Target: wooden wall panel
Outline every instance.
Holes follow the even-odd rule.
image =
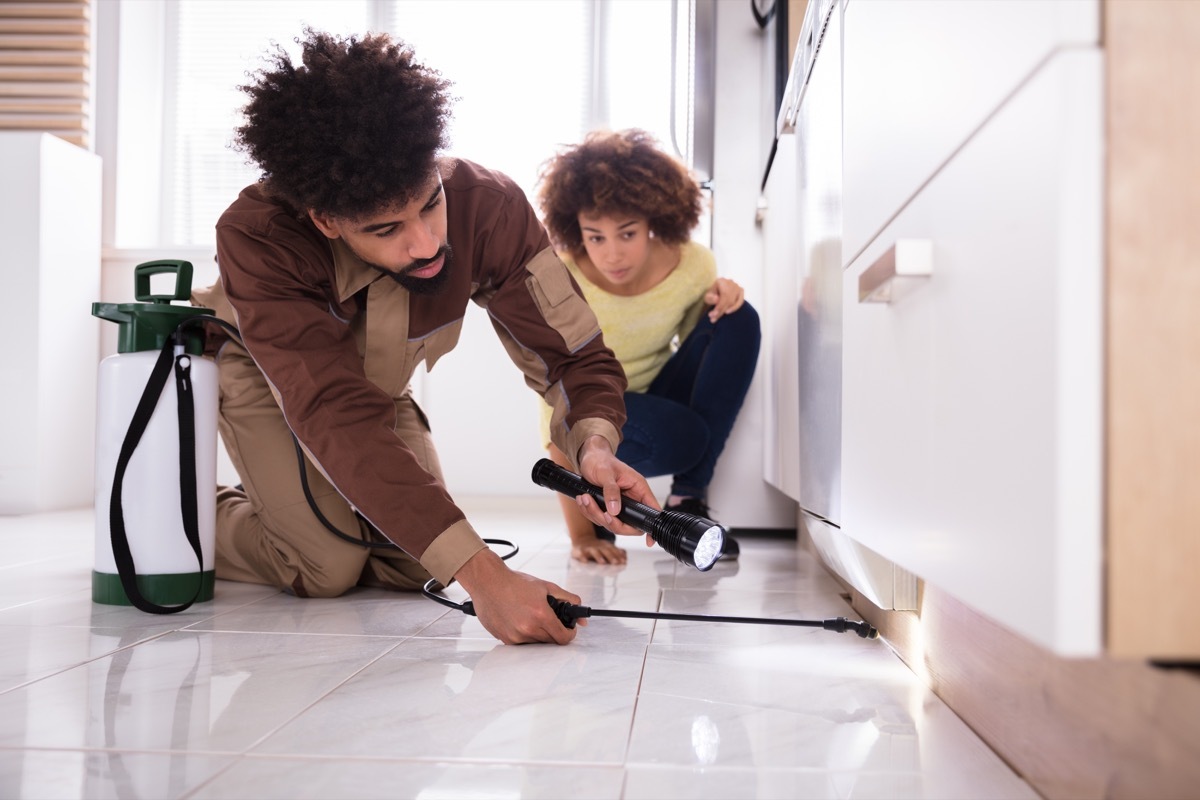
[[[1200,3],[1169,0],[1111,0],[1104,4],[1104,43],[1107,72],[1107,249],[1109,302],[1107,312],[1107,651],[1114,655],[1200,660],[1200,431],[1200,129]]]

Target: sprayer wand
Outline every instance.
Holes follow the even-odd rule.
[[[566,627],[575,627],[575,619],[598,616],[632,618],[758,624],[816,627],[840,633],[852,631],[862,638],[875,639],[878,635],[875,628],[864,622],[851,621],[843,617],[821,620],[798,620],[750,617],[688,614],[661,612],[645,612],[605,609],[595,609],[585,606],[572,604],[548,595],[548,602]]]
[[[646,612],[610,609],[594,609],[587,606],[573,604],[547,594],[547,601],[565,627],[575,628],[577,619],[592,617],[615,617],[644,619],[716,622],[812,627],[840,633],[852,631],[861,638],[874,639],[878,637],[877,629],[865,622],[849,620],[843,617],[821,620],[801,620],[732,616],[703,615],[662,612]],[[472,616],[477,616],[472,602],[468,599],[459,604],[438,593],[443,587],[434,579],[430,579],[423,587],[423,594],[434,601]]]

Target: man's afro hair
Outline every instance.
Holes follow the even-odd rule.
[[[451,85],[440,73],[417,62],[411,48],[385,34],[341,38],[305,27],[300,65],[294,65],[286,52],[278,45],[267,66],[256,72],[254,82],[240,87],[250,98],[244,108],[245,124],[236,129],[235,148],[247,154],[260,167],[265,191],[302,215],[311,210],[346,218],[358,218],[410,201],[424,188],[437,167],[440,154],[448,145],[447,127],[454,98],[446,93]]]

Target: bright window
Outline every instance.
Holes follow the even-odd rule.
[[[167,83],[164,106],[163,201],[162,236],[165,243],[202,246],[212,240],[215,221],[242,188],[258,179],[258,172],[231,145],[234,128],[240,123],[240,107],[246,98],[237,87],[247,82],[248,74],[263,64],[262,54],[276,42],[298,60],[299,48],[293,40],[300,35],[303,24],[344,35],[368,28],[368,0],[288,0],[177,0],[169,5],[167,24],[175,56],[164,64]]]
[[[531,193],[539,165],[561,145],[577,142],[591,127],[644,127],[669,143],[671,0],[257,0],[176,0],[168,4],[122,0],[119,27],[119,106],[116,141],[107,147],[116,165],[107,207],[117,209],[106,225],[106,244],[115,249],[169,247],[212,248],[214,223],[239,191],[258,177],[256,169],[230,145],[245,97],[239,89],[264,64],[263,57],[276,42],[295,56],[304,24],[343,35],[383,28],[414,47],[418,58],[451,80],[457,101],[451,128],[451,152],[505,172]]]

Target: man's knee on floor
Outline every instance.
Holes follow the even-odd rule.
[[[366,559],[365,553],[361,558],[340,558],[321,565],[308,564],[303,572],[297,572],[290,586],[283,587],[285,591],[298,597],[315,598],[329,598],[338,597],[358,585]]]

